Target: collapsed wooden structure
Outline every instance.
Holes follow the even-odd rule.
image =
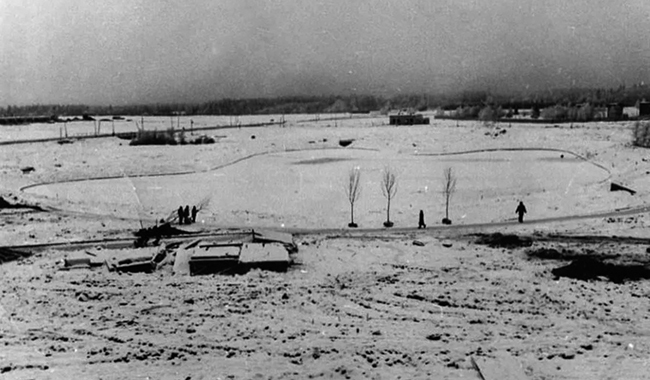
[[[194,239],[188,242],[171,244],[166,246],[111,250],[87,251],[79,251],[70,255],[64,260],[62,269],[89,268],[106,266],[109,271],[122,272],[152,272],[168,264],[173,267],[172,272],[177,275],[230,274],[244,273],[252,269],[258,269],[276,271],[286,271],[292,263],[290,255],[298,251],[291,234],[265,230],[253,231],[249,234],[239,234],[230,239],[226,236],[219,239]]]

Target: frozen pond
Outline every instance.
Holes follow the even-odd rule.
[[[159,218],[168,215],[180,205],[197,204],[203,199],[210,198],[209,206],[199,216],[205,222],[229,225],[275,225],[321,227],[335,227],[344,225],[349,217],[349,206],[344,189],[348,171],[358,167],[362,174],[362,195],[356,206],[357,219],[362,224],[380,225],[386,204],[380,189],[381,171],[389,165],[398,175],[398,192],[391,209],[396,210],[393,219],[407,218],[421,208],[438,216],[443,209],[441,193],[444,168],[451,167],[458,178],[454,205],[466,223],[488,222],[495,219],[494,215],[503,213],[500,202],[507,202],[508,215],[513,212],[518,199],[531,200],[538,194],[551,194],[566,203],[580,196],[586,186],[608,179],[607,171],[570,154],[551,151],[501,151],[434,156],[416,156],[365,150],[329,149],[278,153],[256,156],[219,169],[194,174],[93,180],[36,186],[26,191],[57,200],[66,207],[77,211],[128,217]],[[562,210],[562,215],[568,215],[570,210]]]

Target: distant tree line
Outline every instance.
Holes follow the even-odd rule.
[[[503,110],[534,109],[540,110],[558,105],[568,107],[573,107],[584,104],[590,104],[594,106],[604,106],[608,104],[617,103],[627,107],[635,106],[639,100],[646,99],[650,102],[650,85],[637,85],[630,87],[622,85],[617,88],[585,88],[557,89],[541,91],[529,94],[509,95],[492,94],[488,92],[467,92],[449,97],[444,101],[439,103],[438,107],[447,111],[454,111],[460,108],[470,108],[466,112],[473,114],[476,119],[481,109],[487,106],[495,108],[499,107]]]
[[[531,107],[530,117],[533,119],[540,119],[559,122],[564,121],[590,121],[605,117],[602,111],[599,115],[597,108],[591,103],[562,105],[556,104],[541,109],[536,104]],[[502,119],[509,119],[520,113],[518,108],[512,108],[504,109],[500,106],[496,105],[485,105],[483,106],[461,106],[451,112],[450,117],[463,120],[479,120],[487,123],[492,122],[496,122]]]
[[[389,97],[373,95],[318,96],[301,96],[266,98],[232,99],[224,99],[200,103],[166,103],[113,106],[109,105],[32,105],[0,107],[0,117],[22,116],[55,116],[100,115],[139,115],[166,116],[179,114],[192,115],[225,115],[323,113],[367,113],[373,111],[385,113],[391,110],[401,110],[420,111],[436,109],[456,111],[463,118],[478,118],[482,110],[490,106],[484,113],[484,117],[489,118],[519,109],[532,109],[538,113],[544,109],[557,106],[565,107],[567,114],[573,112],[567,109],[583,104],[589,104],[595,107],[617,102],[625,106],[633,106],[641,99],[650,99],[650,86],[636,85],[631,87],[620,86],[616,88],[555,89],[528,94],[503,95],[482,91],[439,94],[401,94]],[[564,111],[557,109],[560,114]]]
[[[366,95],[356,95],[354,96],[304,96],[269,98],[233,99],[223,99],[215,101],[200,103],[167,103],[114,106],[70,105],[36,105],[0,107],[0,116],[6,117],[17,116],[51,116],[106,115],[133,115],[166,116],[181,114],[188,115],[240,115],[263,114],[291,114],[338,113],[353,112],[366,113],[379,110],[388,104],[401,108],[409,107],[413,102],[411,97],[398,96],[387,99],[380,96]],[[421,108],[426,109],[427,105],[421,101]]]

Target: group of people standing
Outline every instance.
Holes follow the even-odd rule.
[[[190,212],[189,205],[186,205],[184,209],[183,206],[179,206],[178,211],[178,217],[179,223],[180,225],[185,224],[191,224],[196,222],[196,216],[198,212],[196,206],[193,206],[191,210],[191,215]]]

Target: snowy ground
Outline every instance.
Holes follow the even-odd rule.
[[[286,273],[253,272],[240,276],[173,277],[170,273],[119,275],[104,270],[59,272],[57,262],[68,253],[46,249],[28,259],[0,265],[0,352],[0,370],[6,378],[296,378],[478,378],[468,358],[510,354],[531,379],[644,378],[650,365],[648,279],[618,284],[603,279],[588,282],[554,277],[549,271],[568,262],[567,258],[541,259],[530,256],[531,250],[548,249],[608,258],[609,262],[649,264],[643,241],[612,239],[611,235],[646,238],[648,217],[641,214],[535,223],[539,219],[589,214],[646,205],[648,201],[648,151],[630,146],[629,124],[523,125],[488,127],[472,122],[433,121],[430,126],[388,127],[383,119],[366,118],[296,123],[293,119],[285,126],[233,129],[206,132],[222,136],[217,144],[200,146],[132,147],[117,138],[89,139],[63,145],[52,143],[5,145],[0,150],[0,194],[6,199],[34,202],[57,212],[0,210],[0,239],[4,246],[132,236],[131,231],[169,214],[180,205],[211,199],[207,209],[198,214],[206,231],[222,227],[268,227],[311,230],[298,236],[297,266]],[[380,172],[387,164],[398,173],[399,190],[390,211],[397,228],[417,226],[417,212],[424,209],[430,229],[392,232],[379,228],[387,215],[379,184]],[[350,235],[342,231],[350,220],[343,187],[349,168],[361,167],[363,191],[355,216],[362,229],[379,229]],[[475,244],[477,232],[519,233],[533,238],[533,247],[501,249]],[[444,214],[441,177],[446,166],[458,173],[458,189],[449,212],[455,229],[437,229]],[[528,206],[527,224],[495,224],[514,221],[518,199]],[[9,138],[36,138],[37,133],[22,125]],[[631,187],[638,193],[609,192],[610,180]],[[339,139],[356,139],[349,148],[340,148]],[[33,165],[35,172],[22,175],[20,168]],[[412,245],[414,238],[426,243],[424,247]],[[204,117],[200,122],[210,126],[214,121]]]

